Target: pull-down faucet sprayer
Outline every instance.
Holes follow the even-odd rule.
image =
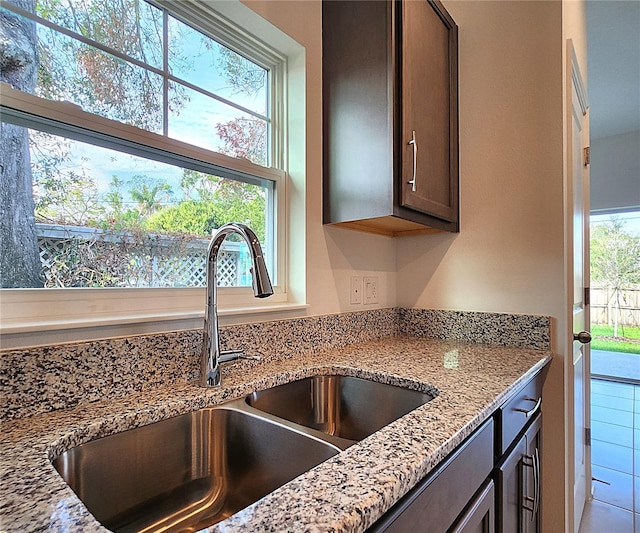
[[[256,235],[248,226],[238,223],[228,223],[219,228],[213,236],[209,244],[207,260],[207,304],[205,312],[203,343],[201,358],[201,385],[205,387],[217,386],[221,384],[221,375],[220,371],[221,353],[219,345],[218,319],[217,312],[217,258],[219,250],[226,236],[232,233],[240,235],[247,243],[252,263],[252,281],[254,296],[260,299],[273,295],[273,290],[264,259],[260,243]]]

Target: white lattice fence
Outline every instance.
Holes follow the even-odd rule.
[[[49,287],[97,286],[120,287],[176,287],[180,286],[199,287],[206,285],[206,266],[205,259],[208,243],[207,239],[188,239],[144,234],[136,235],[126,232],[105,231],[91,228],[37,224],[37,230],[43,272]],[[218,258],[218,286],[236,286],[241,279],[241,273],[248,270],[248,258],[241,252],[240,243],[226,242]]]

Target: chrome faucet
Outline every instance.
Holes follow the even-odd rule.
[[[207,304],[205,312],[204,332],[201,359],[201,385],[205,387],[219,386],[221,382],[220,364],[223,357],[219,344],[218,320],[217,311],[217,258],[219,250],[226,236],[233,233],[240,235],[247,242],[252,262],[252,281],[254,296],[260,299],[273,295],[273,290],[264,259],[260,243],[256,235],[248,226],[238,223],[227,223],[218,229],[213,235],[208,247],[207,272]],[[238,350],[231,350],[229,360],[240,357],[242,352]]]

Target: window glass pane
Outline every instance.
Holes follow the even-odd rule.
[[[179,166],[192,164],[171,154],[171,141],[167,139],[162,163],[59,136],[2,122],[3,140],[2,211],[7,215],[0,227],[3,257],[0,280],[2,287],[161,287],[204,285],[204,257],[211,231],[231,220],[248,224],[260,237],[268,264],[273,262],[274,183],[221,170],[219,176]],[[271,124],[268,114],[269,71],[170,16],[167,11],[138,0],[35,0],[36,14],[61,28],[53,29],[11,12],[11,2],[0,7],[7,21],[17,28],[5,50],[19,68],[3,72],[3,79],[17,89],[50,100],[71,102],[92,113],[262,165],[269,165],[268,147]],[[250,285],[251,279],[245,245],[228,238],[218,266],[220,285]],[[224,103],[169,78],[167,68],[178,77],[232,104]],[[171,45],[164,48],[169,64],[163,61],[163,18],[170,23]],[[121,148],[156,157],[151,150],[135,147],[126,133]],[[36,118],[30,124],[64,134],[57,126],[45,125]],[[88,135],[79,138],[100,144],[99,136]],[[194,161],[193,166],[201,171],[211,167]],[[11,244],[4,236],[7,229],[14,231]],[[123,133],[113,128],[114,140]],[[65,35],[66,29],[78,36]],[[14,2],[21,7],[29,2]]]
[[[169,16],[169,49],[170,53],[169,62],[170,71],[173,75],[258,114],[267,116],[267,92],[268,74],[267,70],[174,18]],[[182,47],[184,54],[175,53],[174,49]],[[180,60],[185,56],[189,60]]]
[[[78,105],[85,111],[232,156],[247,159],[257,164],[268,166],[270,120],[262,118],[269,112],[267,102],[269,76],[267,70],[167,14],[170,25],[170,44],[168,48],[168,63],[173,74],[233,104],[227,104],[177,82],[169,82],[167,89],[168,101],[164,102],[165,76],[104,51],[58,31],[11,13],[9,17],[22,21],[27,38],[14,42],[11,51],[30,46],[30,53],[38,62],[38,68],[28,75],[25,71],[9,81],[18,89],[55,101],[67,101]],[[39,15],[147,63],[162,68],[162,11],[139,0],[38,0]]]
[[[266,122],[202,94],[174,83],[170,83],[171,91],[180,92],[184,95],[180,101],[182,105],[178,112],[171,108],[169,114],[169,137],[231,156],[246,159],[263,166],[267,166],[267,126]]]
[[[85,111],[133,125],[153,132],[162,133],[162,94],[163,78],[158,75],[47,28],[39,26],[38,31],[40,66],[35,94],[51,100],[68,101],[78,105]]]
[[[258,234],[267,258],[271,259],[272,243],[266,242],[266,201],[269,184],[262,186],[248,184],[119,152],[34,130],[28,130],[35,219],[23,223],[21,234],[25,240],[34,232],[37,239],[42,284],[47,287],[176,287],[205,285],[205,256],[211,231],[225,223],[233,221],[246,223]],[[251,284],[250,261],[245,244],[226,239],[218,264],[218,285],[243,286]],[[14,274],[7,270],[2,273],[2,287],[15,287],[10,277]],[[17,257],[13,270],[18,271],[30,261],[25,251],[24,257]],[[4,177],[14,182],[26,179],[17,166],[14,175]],[[17,136],[22,128],[2,123],[3,127],[15,128]],[[3,213],[12,207],[3,205]]]
[[[43,18],[83,36],[157,68],[162,68],[162,44],[163,36],[162,11],[141,0],[36,0],[36,13]]]

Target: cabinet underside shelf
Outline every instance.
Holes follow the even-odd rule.
[[[407,220],[402,219],[392,216],[380,217],[353,221],[330,223],[328,225],[356,230],[385,236],[396,237],[440,233],[444,230],[429,227]]]

